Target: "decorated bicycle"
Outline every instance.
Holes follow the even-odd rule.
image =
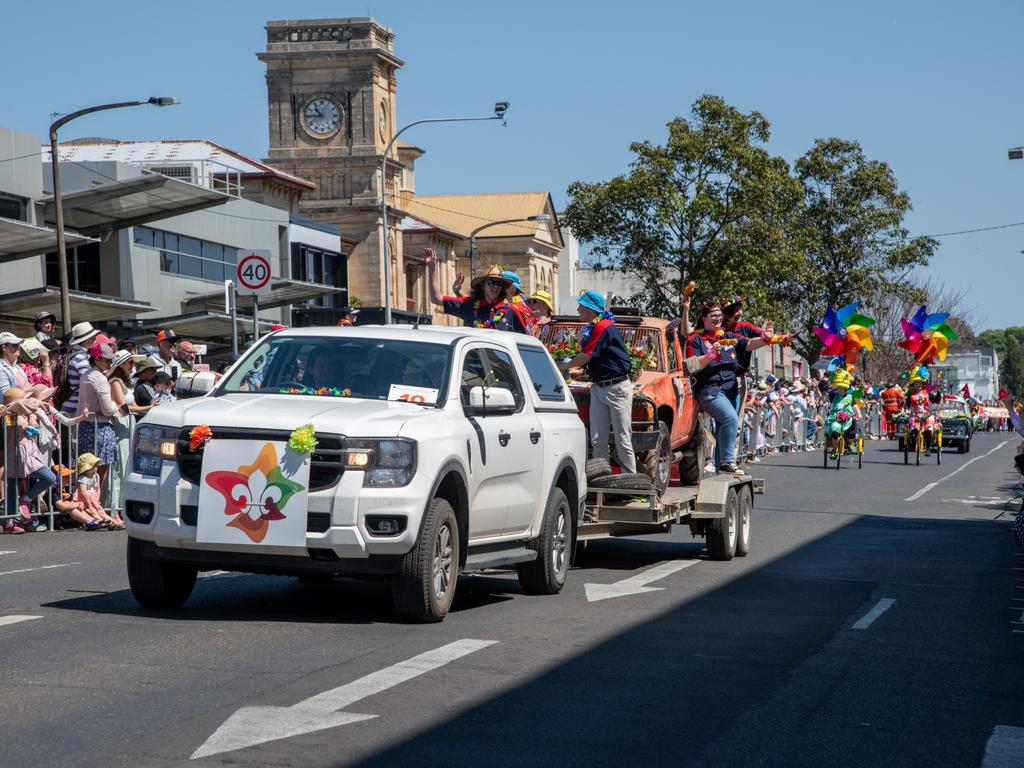
[[[854,302],[836,310],[829,305],[822,325],[813,329],[823,344],[822,356],[833,356],[827,370],[831,386],[830,396],[831,402],[824,428],[823,466],[827,468],[832,460],[839,469],[844,454],[851,453],[857,456],[858,468],[863,464],[863,440],[857,430],[857,407],[861,391],[852,388],[854,364],[861,349],[871,350],[873,346],[869,328],[876,321],[857,312],[858,303]]]
[[[927,456],[934,451],[937,463],[941,465],[942,445],[942,422],[932,413],[929,394],[936,386],[930,382],[931,372],[928,366],[945,359],[949,343],[958,339],[957,335],[946,323],[949,313],[928,313],[926,305],[922,305],[911,319],[901,318],[901,325],[906,339],[897,344],[915,356],[915,365],[908,374],[908,391],[906,399],[903,436],[900,441],[905,463],[909,464],[910,453],[914,452],[916,465],[920,465],[922,453]]]

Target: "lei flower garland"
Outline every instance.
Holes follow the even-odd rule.
[[[189,433],[189,445],[190,451],[194,453],[201,447],[205,445],[213,436],[212,430],[208,425],[202,424],[194,427]]]
[[[592,321],[584,326],[581,330],[580,339],[582,346],[586,346],[588,342],[596,324],[602,320],[610,320],[614,323],[615,319],[614,315],[610,310],[606,310]]]
[[[314,388],[303,386],[301,387],[293,387],[284,391],[287,394],[310,395],[340,397],[347,397],[351,395],[351,388],[340,389],[336,387],[324,387]]]
[[[314,428],[312,424],[307,424],[295,429],[291,434],[289,438],[289,446],[298,453],[308,455],[312,453],[318,444],[315,434]]]

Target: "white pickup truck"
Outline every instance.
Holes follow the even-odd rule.
[[[179,607],[190,595],[199,571],[214,569],[297,576],[308,580],[351,576],[390,579],[396,612],[410,621],[439,621],[448,613],[460,572],[514,564],[524,591],[551,595],[562,589],[586,497],[586,433],[568,389],[541,343],[525,335],[480,329],[398,326],[294,329],[271,334],[247,352],[206,396],[153,409],[135,430],[125,491],[128,532],[127,572],[134,597],[145,608]],[[310,451],[291,435],[304,425],[312,425],[317,445]]]

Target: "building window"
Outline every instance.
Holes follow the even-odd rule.
[[[97,294],[101,294],[100,273],[100,252],[98,243],[89,243],[67,249],[68,284],[70,289],[84,292]],[[58,259],[58,252],[54,251],[46,254],[46,274],[47,286],[60,286]]]
[[[160,250],[160,270],[165,273],[176,274],[189,278],[221,283],[225,280],[233,277],[238,256],[238,248],[143,226],[135,226],[133,237],[136,244]]]
[[[345,254],[312,247],[301,243],[292,243],[291,248],[292,268],[291,277],[296,280],[345,289],[340,293],[306,299],[305,306],[314,307],[339,308],[347,305],[347,270]]]
[[[4,195],[0,195],[0,217],[10,219],[22,221],[27,220],[25,213],[26,207],[21,198],[13,197]]]

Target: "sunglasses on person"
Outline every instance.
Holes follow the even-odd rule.
[[[496,279],[491,279],[489,278],[485,280],[485,284],[489,287],[501,287],[504,285],[503,281]]]

